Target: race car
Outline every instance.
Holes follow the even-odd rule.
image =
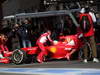
[[[11,61],[11,58],[13,51],[2,51],[0,55],[0,63],[2,63],[6,64],[11,63],[12,59]],[[1,56],[1,54],[2,54],[2,55]]]
[[[46,59],[45,57],[49,57],[49,58],[46,58],[49,59],[49,58],[52,58],[52,59],[62,59],[62,58],[67,58],[68,61],[68,58],[66,56],[74,50],[74,52],[80,49],[79,48],[82,46],[83,43],[82,43],[82,41],[81,41],[80,37],[81,38],[81,34],[78,33],[78,34],[75,35],[68,35],[68,36],[65,36],[66,37],[62,36],[62,38],[59,39],[59,41],[54,41],[54,44],[49,46],[45,46],[46,49],[46,53],[48,55],[44,56],[45,59]],[[38,46],[35,46],[35,47],[29,47],[29,48],[21,48],[21,49],[16,49],[16,50],[14,50],[13,54],[12,54],[12,62],[16,64],[22,64],[22,63],[25,63],[29,61],[34,61],[38,59],[36,58],[39,53],[40,53],[40,51],[41,51]],[[68,56],[70,60],[70,57],[72,55]],[[64,41],[61,40],[64,39]]]

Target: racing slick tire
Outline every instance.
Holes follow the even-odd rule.
[[[18,65],[19,64],[25,63],[26,59],[27,59],[27,55],[25,51],[23,50],[18,49],[14,50],[14,51],[12,55],[12,61],[13,63]]]

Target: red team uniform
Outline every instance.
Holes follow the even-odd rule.
[[[52,32],[45,32],[47,33],[43,33],[39,38],[37,41],[37,45],[38,45],[41,51],[37,57],[38,62],[42,63],[44,59],[43,56],[46,55],[45,50],[46,52],[45,45],[48,39],[50,42],[53,42],[50,37],[51,33]]]
[[[6,43],[7,40],[4,35],[1,35],[0,38],[0,55],[1,57],[0,58],[4,58],[2,52],[9,51],[5,43]]]

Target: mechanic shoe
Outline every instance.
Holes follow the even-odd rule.
[[[43,63],[43,58],[39,56],[38,55],[37,60],[39,63]]]
[[[43,61],[39,59],[36,60],[40,63],[43,63]]]
[[[69,53],[64,57],[68,59],[66,60],[70,60],[70,56],[71,56]]]
[[[83,61],[84,63],[88,63],[87,59],[84,59]]]
[[[93,62],[98,63],[100,61],[96,58],[93,58]]]
[[[39,63],[42,63],[46,60],[44,55],[42,58],[38,57],[37,60]]]

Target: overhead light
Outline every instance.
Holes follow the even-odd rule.
[[[90,3],[93,3],[95,1],[91,0],[90,1]]]
[[[47,3],[46,0],[44,0],[44,5],[48,4]]]

